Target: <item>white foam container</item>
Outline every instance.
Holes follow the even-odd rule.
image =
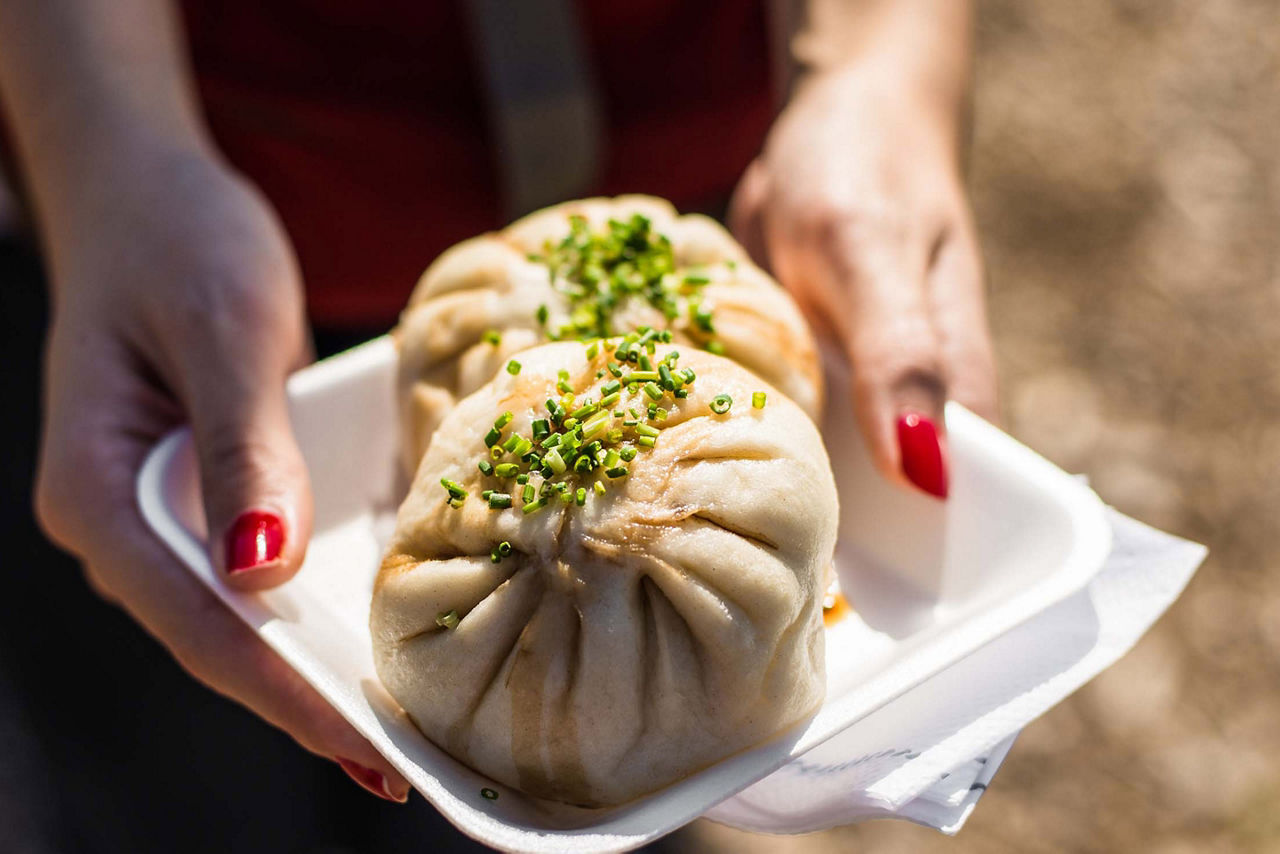
[[[1091,490],[955,403],[947,408],[952,495],[945,503],[886,484],[873,471],[854,426],[843,365],[829,365],[830,397],[824,432],[839,490],[842,518],[835,562],[842,587],[857,613],[827,629],[828,698],[813,719],[779,739],[718,763],[646,798],[609,810],[577,810],[537,801],[479,775],[438,749],[416,730],[377,681],[367,623],[373,580],[405,486],[398,463],[394,386],[395,352],[389,339],[381,338],[299,372],[288,382],[294,428],[310,470],[315,501],[315,532],[304,567],[294,580],[266,594],[241,594],[222,585],[207,558],[198,477],[189,431],[177,430],[153,448],[138,476],[138,497],[145,520],[184,563],[349,720],[427,799],[464,833],[496,847],[529,852],[624,850],[666,834],[858,722],[861,718],[1087,585],[1110,551],[1110,531],[1101,502]],[[500,793],[496,801],[480,797],[485,786]]]

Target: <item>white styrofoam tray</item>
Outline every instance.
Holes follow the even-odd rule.
[[[889,485],[876,475],[854,428],[846,370],[837,360],[829,364],[829,404],[823,430],[839,488],[841,520],[835,563],[843,589],[856,613],[827,629],[828,698],[817,714],[804,725],[763,746],[738,754],[636,802],[604,810],[578,810],[537,801],[492,781],[450,758],[417,731],[382,688],[375,674],[367,622],[373,580],[406,483],[398,464],[394,345],[384,337],[305,369],[289,379],[294,430],[310,470],[315,502],[315,533],[300,575],[278,589],[252,596],[225,587],[208,561],[197,468],[189,431],[176,430],[153,449],[139,474],[138,497],[145,520],[184,563],[347,718],[438,809],[465,833],[494,846],[529,852],[616,850],[635,847],[671,831],[851,726],[871,712],[1083,587],[1103,563],[1111,543],[1102,503],[1091,490],[955,403],[947,408],[952,495],[945,503]],[[500,793],[492,802],[479,795],[485,786]]]

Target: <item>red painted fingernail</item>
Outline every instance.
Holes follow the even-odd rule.
[[[901,415],[897,422],[897,432],[901,453],[902,471],[909,480],[926,493],[942,499],[948,497],[948,476],[946,464],[935,424],[931,419],[918,413],[911,412]]]
[[[229,574],[251,570],[275,561],[280,557],[284,536],[284,524],[278,516],[270,512],[251,510],[240,515],[230,527],[225,537],[226,569]]]
[[[401,803],[408,799],[397,798],[393,795],[384,776],[378,771],[366,767],[347,759],[339,757],[335,760],[345,772],[358,784],[373,794],[390,801]]]

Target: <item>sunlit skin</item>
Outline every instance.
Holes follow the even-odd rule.
[[[284,378],[310,360],[300,278],[290,242],[264,198],[226,164],[207,135],[192,90],[170,0],[46,0],[0,4],[0,86],[50,270],[54,316],[47,343],[45,422],[36,496],[39,519],[52,538],[82,559],[89,584],[144,625],[195,678],[247,706],[319,755],[338,760],[368,789],[402,800],[409,784],[314,691],[186,572],[144,526],[133,500],[135,474],[148,448],[176,423],[191,423],[200,464],[212,560],[233,587],[252,591],[281,584],[300,568],[311,529],[311,491],[285,407]],[[941,402],[951,396],[988,416],[994,412],[994,387],[981,290],[981,263],[959,167],[969,70],[969,8],[957,0],[908,0],[846,4],[813,0],[795,5],[797,84],[761,155],[738,187],[730,219],[739,238],[790,287],[815,320],[833,329],[854,364],[859,421],[882,473],[909,489],[894,425],[912,412],[942,427]],[[265,514],[251,523],[247,541],[236,533],[246,512]]]

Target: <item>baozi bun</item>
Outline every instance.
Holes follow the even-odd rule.
[[[699,350],[654,343],[649,330],[618,351],[619,342],[557,343],[531,348],[446,415],[418,469],[375,583],[370,621],[377,671],[384,685],[428,739],[477,771],[534,796],[584,806],[616,805],[648,793],[785,731],[817,711],[825,692],[821,599],[836,537],[837,497],[828,459],[815,425],[799,407],[736,362]]]
[[[822,405],[822,383],[814,338],[791,297],[755,264],[719,224],[704,215],[679,216],[669,202],[643,195],[570,202],[530,214],[504,230],[467,240],[444,252],[422,275],[395,333],[401,350],[399,384],[405,467],[412,472],[442,418],[456,402],[489,381],[513,353],[540,343],[625,333],[644,326],[672,331],[676,343],[718,351],[752,370],[816,418]]]

